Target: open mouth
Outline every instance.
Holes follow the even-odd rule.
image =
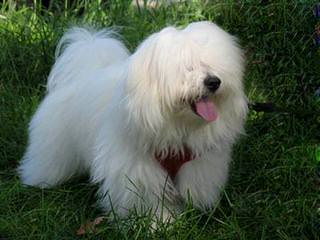
[[[211,122],[216,120],[218,116],[217,108],[213,102],[209,100],[208,96],[202,96],[202,97],[196,100],[191,102],[190,104],[193,111],[193,112],[204,120],[208,122]]]

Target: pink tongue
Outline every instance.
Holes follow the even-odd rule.
[[[195,103],[195,110],[198,115],[208,122],[214,121],[217,119],[218,115],[216,108],[213,102],[209,101],[208,98],[203,98],[196,102]]]

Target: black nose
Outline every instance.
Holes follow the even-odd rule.
[[[206,79],[205,77],[204,84],[211,92],[215,92],[219,87],[221,83],[221,81],[218,77],[214,76],[208,76]]]

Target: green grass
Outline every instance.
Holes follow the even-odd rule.
[[[99,27],[118,26],[128,46],[132,51],[143,38],[169,24],[184,25],[196,20],[212,20],[223,26],[228,31],[238,36],[247,56],[246,91],[250,101],[271,101],[288,112],[262,113],[250,112],[246,127],[247,133],[235,147],[229,183],[217,207],[205,214],[188,207],[185,213],[169,228],[162,226],[152,234],[148,229],[151,218],[133,215],[128,219],[101,223],[95,232],[87,232],[83,239],[305,239],[320,239],[320,198],[319,189],[314,183],[314,174],[316,163],[314,152],[319,143],[320,101],[313,93],[320,84],[317,63],[320,57],[313,43],[312,35],[316,21],[312,14],[312,6],[316,1],[294,1],[284,0],[271,3],[252,1],[188,1],[182,4],[154,9],[136,9],[130,6],[130,1],[115,0],[111,1],[80,1],[73,5],[63,0],[55,2],[48,11],[41,10],[39,6],[27,7],[22,4],[14,6],[13,1],[0,3],[0,239],[77,239],[76,232],[80,225],[101,215],[95,204],[95,187],[90,186],[86,180],[78,180],[53,189],[43,190],[21,186],[15,170],[26,146],[28,122],[44,94],[46,78],[53,62],[54,50],[59,38],[67,27],[76,24],[90,24]]]

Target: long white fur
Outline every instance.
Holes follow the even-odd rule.
[[[58,46],[58,56],[48,79],[48,92],[32,119],[29,129],[29,145],[18,170],[24,184],[42,187],[50,187],[61,183],[75,175],[90,172],[91,182],[99,184],[99,204],[107,211],[113,209],[121,216],[125,216],[134,208],[143,211],[152,208],[160,216],[160,209],[168,215],[172,212],[179,211],[181,207],[181,199],[185,200],[190,196],[195,206],[204,209],[213,206],[226,182],[232,147],[238,135],[243,133],[243,126],[247,111],[247,103],[242,84],[243,72],[243,55],[234,38],[216,25],[209,22],[195,22],[182,29],[168,27],[144,40],[131,56],[121,41],[113,37],[112,32],[105,31],[97,32],[80,28],[73,28],[64,35]],[[196,98],[207,92],[203,82],[208,74],[218,76],[222,82],[218,92],[209,96],[218,108],[218,120],[208,123],[194,114],[186,100]],[[186,144],[195,155],[195,159],[183,165],[174,180],[170,179],[153,156],[156,151],[166,154],[169,148],[178,151]],[[162,204],[168,209],[164,211]]]

